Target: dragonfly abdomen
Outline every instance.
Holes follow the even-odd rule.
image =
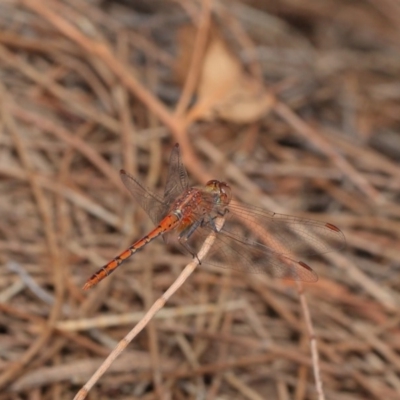
[[[84,291],[93,286],[108,276],[126,260],[135,253],[143,248],[144,246],[164,233],[173,229],[180,223],[180,216],[175,213],[170,213],[161,221],[157,227],[153,229],[150,233],[134,243],[127,249],[105,265],[89,278],[83,287]]]

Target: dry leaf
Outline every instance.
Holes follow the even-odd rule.
[[[228,48],[225,42],[220,35],[214,34],[208,47],[204,58],[202,70],[198,87],[198,101],[189,113],[188,119],[192,120],[201,119],[209,119],[216,116],[226,120],[238,123],[247,123],[256,121],[267,113],[271,107],[273,99],[258,82],[244,72],[241,65]]]
[[[193,25],[189,24],[185,24],[180,27],[177,33],[176,42],[177,40],[178,49],[177,53],[173,67],[173,76],[174,80],[178,85],[183,86],[185,82],[191,63],[196,34],[196,29]]]

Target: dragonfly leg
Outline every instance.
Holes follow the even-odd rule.
[[[218,215],[221,217],[227,216],[225,215],[229,213],[229,209],[227,208],[226,208],[222,211],[218,211]]]
[[[195,231],[200,227],[207,225],[215,232],[219,232],[217,228],[214,221],[219,217],[223,217],[230,211],[226,208],[222,210],[217,211],[217,215],[212,217],[210,215],[206,218],[203,217],[192,224],[182,231],[178,238],[180,244],[193,258],[197,258],[200,265],[202,263],[197,256],[197,254],[192,248],[189,244],[188,241]]]
[[[184,230],[181,233],[178,238],[179,243],[193,258],[197,258],[197,259],[200,265],[201,264],[200,260],[198,258],[196,253],[189,244],[188,241],[189,239],[193,234],[196,230],[198,228],[203,225],[203,219],[201,219],[192,224]]]
[[[202,219],[201,224],[201,226],[204,226],[206,224],[210,225],[214,232],[218,232],[218,230],[215,224],[215,221],[217,218],[224,217],[229,213],[229,209],[226,208],[222,211],[218,211],[216,216],[210,217],[206,222],[205,219]]]

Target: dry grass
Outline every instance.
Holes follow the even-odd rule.
[[[179,141],[186,166],[194,184],[203,184],[213,178],[229,181],[236,199],[276,211],[328,221],[340,227],[347,237],[347,250],[307,260],[321,278],[316,284],[304,284],[305,297],[300,300],[298,288],[289,282],[269,280],[266,276],[234,273],[201,265],[90,391],[89,398],[138,399],[331,399],[398,399],[400,395],[400,195],[400,55],[400,7],[396,2],[336,1],[227,2],[206,0],[198,2],[7,0],[0,3],[0,250],[0,399],[71,399],[117,344],[172,283],[189,260],[161,242],[154,242],[89,292],[80,289],[92,273],[151,228],[151,223],[129,196],[117,174],[122,167],[156,190],[163,186],[170,149]],[[312,369],[320,372],[323,389],[318,389]],[[317,337],[319,362],[315,350],[311,329]],[[308,305],[312,323],[307,323],[304,300]]]

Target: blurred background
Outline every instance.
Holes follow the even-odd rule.
[[[274,211],[333,223],[346,234],[346,249],[304,260],[319,274],[319,281],[303,287],[318,345],[319,361],[312,360],[310,332],[295,283],[201,265],[89,392],[92,399],[320,399],[312,368],[319,370],[326,399],[400,399],[400,162],[400,3],[387,0],[376,2],[365,0],[197,1],[3,0],[0,9],[0,399],[70,399],[159,296],[166,291],[190,259],[157,239],[90,291],[82,291],[83,284],[99,268],[151,229],[154,225],[126,191],[118,175],[121,167],[161,194],[172,147],[178,142],[192,184],[201,185],[213,178],[229,182],[236,200]]]

